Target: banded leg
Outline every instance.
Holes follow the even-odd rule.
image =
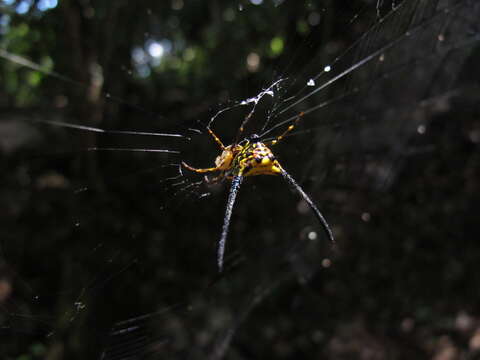
[[[254,112],[255,108],[255,106],[244,119],[241,124],[237,133],[236,139],[235,140],[235,144],[239,144],[238,143],[240,140],[244,131],[245,127],[251,118]]]
[[[194,172],[201,173],[214,172],[220,170],[219,167],[205,168],[196,168],[192,167],[186,163],[182,161],[182,166],[189,170]]]
[[[224,145],[220,139],[210,128],[211,127],[207,127],[207,130],[209,134],[213,137],[214,141],[218,144],[222,151],[225,150],[225,146]]]
[[[299,121],[300,119],[304,114],[302,111],[297,117],[293,124],[292,124],[280,135],[275,139],[270,142],[271,147],[272,146],[275,145],[283,139],[287,134],[293,130]]]
[[[307,203],[313,211],[320,222],[328,238],[333,245],[335,245],[335,242],[332,231],[326,220],[313,202],[296,181],[283,169],[282,170],[281,174],[291,187],[296,190]]]
[[[221,237],[218,245],[217,258],[217,263],[219,272],[223,272],[223,262],[225,250],[225,246],[227,237],[233,208],[238,191],[243,180],[243,176],[238,175],[233,177],[232,184],[229,193],[225,215],[223,224]]]

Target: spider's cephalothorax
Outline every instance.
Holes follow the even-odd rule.
[[[207,130],[221,148],[222,152],[215,160],[215,167],[198,169],[190,166],[183,162],[182,165],[189,170],[199,173],[219,172],[218,176],[212,179],[207,179],[208,182],[216,182],[225,179],[232,179],[232,184],[228,198],[221,238],[219,244],[217,259],[219,270],[222,271],[225,246],[231,216],[235,199],[242,181],[244,177],[258,175],[281,175],[302,197],[312,209],[319,220],[329,239],[334,242],[332,231],[323,216],[310,198],[296,182],[282,167],[276,159],[266,142],[259,141],[259,137],[254,135],[240,142],[228,146],[224,146],[220,139],[215,135],[211,129],[207,126]],[[290,125],[286,131],[274,140],[268,142],[270,146],[277,144],[284,136],[294,128],[294,125]]]

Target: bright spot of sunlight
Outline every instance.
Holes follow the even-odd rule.
[[[247,69],[252,72],[254,72],[258,71],[260,63],[260,57],[257,53],[251,52],[252,53],[248,54],[246,62],[247,62]]]
[[[151,41],[147,46],[147,50],[150,55],[151,56],[155,58],[159,58],[163,56],[165,51],[165,50],[162,44],[158,42],[154,41]]]
[[[250,3],[254,5],[261,5],[263,2],[263,0],[250,0]]]
[[[369,222],[371,220],[371,216],[370,213],[366,212],[364,212],[363,214],[362,212],[361,219],[365,222]]]
[[[46,11],[55,8],[58,4],[58,0],[40,0],[37,4],[37,8],[41,11]]]
[[[32,4],[32,0],[23,0],[19,2],[15,9],[18,14],[24,14],[28,12]]]
[[[326,258],[322,260],[322,267],[327,268],[329,268],[330,267],[332,263],[330,259]]]
[[[134,63],[134,67],[136,72],[139,77],[144,78],[150,76],[151,72],[150,65],[156,66],[158,61],[160,61],[161,57],[153,57],[150,53],[149,45],[147,48],[149,52],[145,51],[142,47],[135,47],[132,51],[132,58]],[[157,51],[159,50],[154,50]]]
[[[276,56],[283,52],[284,46],[284,40],[280,37],[275,37],[271,40],[270,44],[270,48],[273,55]]]
[[[425,134],[426,130],[426,126],[422,124],[423,125],[419,125],[417,128],[417,133],[422,135]]]
[[[139,47],[135,47],[132,52],[132,57],[134,61],[137,65],[145,64],[148,62],[148,58],[147,55],[143,49]]]
[[[170,40],[165,39],[158,41],[150,39],[145,42],[144,47],[135,47],[132,51],[132,58],[137,75],[143,78],[150,76],[151,72],[151,67],[155,67],[159,66],[163,58],[170,52],[172,48],[172,44]]]

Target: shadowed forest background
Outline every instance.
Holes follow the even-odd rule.
[[[447,360],[480,358],[479,216],[480,144],[480,4],[467,0],[341,1],[245,0],[241,1],[1,0],[0,5],[0,358],[21,360],[50,359],[424,359]],[[312,212],[279,176],[249,177],[243,182],[233,212],[226,250],[225,271],[220,275],[216,267],[216,249],[224,216],[230,181],[208,186],[202,177],[178,166],[183,160],[195,167],[211,167],[220,150],[206,131],[207,122],[226,145],[233,143],[241,122],[252,112],[244,136],[269,131],[267,138],[278,136],[303,112],[295,129],[273,149],[280,162],[311,196],[332,227],[338,246],[332,249]],[[151,135],[100,132],[106,130],[158,133]],[[168,152],[128,151],[124,149],[164,150]]]

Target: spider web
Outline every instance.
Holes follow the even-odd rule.
[[[176,133],[180,138],[104,135],[100,140],[88,133],[40,123],[31,126],[32,112],[12,110],[17,134],[22,133],[34,149],[12,152],[5,163],[5,193],[12,215],[1,244],[3,294],[1,323],[5,356],[100,357],[104,359],[264,357],[323,356],[333,358],[361,353],[368,358],[411,357],[439,354],[445,349],[465,354],[476,350],[463,344],[474,339],[478,292],[472,295],[460,284],[476,282],[465,275],[474,268],[474,244],[462,238],[472,223],[467,195],[474,200],[478,181],[478,123],[478,75],[473,69],[478,59],[478,5],[471,1],[406,1],[369,3],[358,9],[309,9],[341,27],[323,25],[332,32],[323,38],[315,31],[295,50],[288,49],[286,59],[256,85],[254,91],[209,109],[193,112],[200,120],[180,122],[161,117],[125,98],[102,93],[108,108],[105,129]],[[299,126],[275,150],[282,163],[314,199],[333,226],[340,250],[332,254],[308,209],[279,179],[259,177],[245,181],[235,208],[227,248],[227,273],[220,277],[215,271],[215,245],[220,233],[227,186],[206,187],[201,178],[178,167],[181,159],[201,168],[212,164],[218,150],[204,128],[209,121],[226,144],[233,142],[240,123],[252,113],[246,132],[276,137],[303,111]],[[66,89],[95,89],[63,73],[48,71],[51,81],[62,80]],[[116,151],[81,151],[90,148],[181,150],[181,155]],[[133,71],[148,77],[149,64],[139,62],[136,70],[121,64],[126,77]],[[240,18],[255,14],[255,6],[245,3],[235,13]],[[25,63],[10,51],[2,54],[14,64],[40,69]],[[64,113],[58,109],[48,115],[49,121],[65,121]],[[134,115],[118,124],[112,119],[123,111]],[[278,17],[289,11],[285,3],[277,2]],[[354,34],[348,43],[338,32],[349,30]],[[465,318],[473,324],[464,329],[456,323]],[[155,20],[155,12],[146,8],[145,18]],[[438,284],[431,282],[430,272],[438,271]],[[455,289],[452,302],[440,301]],[[447,329],[458,337],[436,335]],[[94,121],[81,126],[99,127]],[[432,315],[443,308],[444,316]],[[425,344],[434,341],[434,350]],[[241,92],[230,85],[233,94]]]

